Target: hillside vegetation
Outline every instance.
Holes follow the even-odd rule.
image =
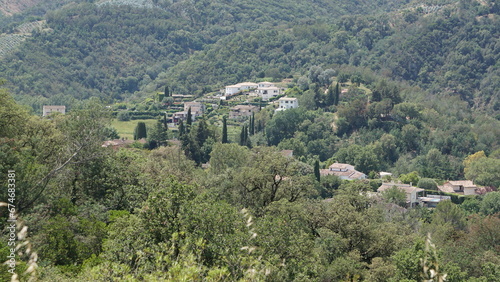
[[[81,281],[430,281],[473,282],[500,281],[500,133],[499,6],[491,0],[364,1],[320,0],[177,0],[130,0],[68,1],[45,1],[13,16],[0,16],[0,48],[7,48],[4,40],[23,33],[23,39],[0,55],[0,99],[0,172],[7,173],[0,185],[1,208],[0,256],[14,256],[17,264],[0,264],[0,280]],[[282,93],[266,101],[251,89],[220,98],[223,86],[243,82],[274,81]],[[66,105],[66,113],[41,117],[42,105]],[[283,99],[298,108],[277,108],[283,96],[297,99]],[[31,23],[43,21],[40,28],[28,33]],[[333,166],[348,167],[349,171],[334,172]],[[16,229],[7,220],[17,217]],[[463,193],[450,187],[462,185]]]
[[[67,104],[70,96],[80,99],[96,96],[111,101],[124,99],[136,91],[151,93],[168,82],[177,92],[201,94],[232,83],[264,77],[279,78],[303,73],[315,65],[339,67],[346,65],[366,67],[388,77],[407,81],[429,90],[433,94],[445,92],[455,94],[475,108],[496,111],[500,108],[496,92],[498,77],[498,65],[497,39],[499,35],[498,8],[491,2],[462,1],[458,2],[444,1],[435,5],[417,5],[396,1],[363,1],[346,4],[342,1],[307,2],[301,1],[254,1],[250,2],[195,1],[193,5],[183,1],[173,3],[158,1],[149,8],[139,8],[133,5],[117,5],[123,2],[103,2],[98,5],[85,3],[69,5],[47,15],[47,26],[52,31],[38,33],[15,53],[3,60],[2,71],[11,84],[15,93],[24,97],[25,103],[39,106],[39,95]],[[33,62],[28,65],[22,61]]]

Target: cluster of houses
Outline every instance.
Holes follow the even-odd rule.
[[[391,182],[382,183],[376,192],[383,192],[394,187],[406,193],[406,203],[407,207],[423,206],[430,207],[436,207],[439,202],[445,200],[450,200],[452,196],[438,195],[425,195],[425,190],[421,188],[415,187],[411,184],[407,184]],[[344,180],[360,180],[367,179],[367,175],[361,172],[357,171],[353,165],[335,162],[326,169],[320,169],[320,176],[334,175]],[[473,184],[473,181],[467,180],[461,180],[459,181],[449,181],[438,187],[438,191],[462,195],[474,195],[483,194],[489,191],[483,191],[484,189]],[[389,173],[381,173],[381,175],[385,175]]]
[[[202,102],[193,101],[191,102],[185,102],[183,111],[180,111],[173,114],[171,120],[173,123],[177,123],[181,120],[185,121],[186,120],[189,109],[191,109],[191,114],[193,119],[201,116],[205,113],[206,107]],[[252,114],[256,113],[260,111],[260,106],[252,105],[237,105],[230,108],[229,119],[235,119],[235,120],[252,116]],[[279,105],[275,111],[282,111],[294,108],[298,108],[299,106],[297,98],[282,97],[275,102]]]
[[[187,118],[188,112],[190,108],[191,110],[191,115],[193,119],[193,120],[201,116],[205,113],[206,108],[204,104],[202,102],[192,101],[190,102],[185,102],[183,111],[178,112],[174,113],[172,117],[172,121],[173,123],[177,123],[181,120],[186,120]]]
[[[244,82],[232,85],[225,86],[225,89],[221,91],[223,95],[220,98],[224,100],[228,97],[241,93],[246,92],[252,93],[262,98],[263,101],[267,101],[272,98],[278,96],[283,93],[284,89],[277,87],[274,83],[265,81],[267,82],[252,83],[254,82]]]

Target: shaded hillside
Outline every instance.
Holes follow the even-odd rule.
[[[138,8],[132,5],[114,5],[72,4],[47,15],[47,26],[51,31],[36,34],[11,56],[4,59],[0,69],[9,81],[13,92],[23,97],[25,103],[38,106],[42,97],[58,97],[55,102],[67,102],[72,98],[85,99],[94,95],[109,100],[125,98],[128,94],[143,88],[161,72],[188,58],[193,51],[207,49],[207,45],[234,33],[273,27],[285,28],[299,23],[307,25],[318,20],[330,21],[344,14],[356,13],[367,13],[376,10],[382,11],[397,6],[400,1],[381,1],[377,2],[365,1],[347,5],[340,5],[341,1],[278,1],[271,4],[267,1],[196,1],[192,4],[186,0],[173,3],[158,0],[153,9]]]
[[[416,7],[377,17],[353,16],[344,16],[333,21],[334,24],[296,24],[292,29],[282,30],[278,29],[234,34],[219,41],[209,49],[198,53],[158,77],[157,86],[166,83],[177,85],[180,91],[189,92],[199,91],[208,84],[214,89],[230,83],[261,77],[270,77],[281,78],[295,72],[303,73],[314,65],[338,68],[342,65],[350,65],[368,67],[390,78],[404,80],[425,88],[436,94],[443,92],[459,96],[471,106],[497,112],[500,108],[498,89],[499,73],[498,67],[500,26],[498,12],[492,3],[464,2],[449,5]]]
[[[175,92],[197,94],[214,91],[227,84],[264,77],[280,79],[291,75],[304,74],[311,66],[318,65],[339,69],[346,65],[366,67],[388,77],[406,81],[424,88],[435,94],[444,92],[450,95],[456,95],[473,107],[495,112],[500,109],[499,95],[498,42],[500,28],[497,7],[490,1],[430,1],[426,4],[416,3],[407,5],[405,1],[358,1],[349,5],[342,1],[222,1],[181,1],[173,3],[166,1],[99,1],[98,5],[90,4],[72,4],[47,15],[47,26],[52,32],[38,33],[11,56],[4,59],[0,70],[10,82],[10,87],[24,103],[37,107],[49,97],[50,102],[69,104],[71,99],[86,99],[95,95],[109,101],[125,99],[135,92],[147,94],[163,88],[166,83],[173,86]]]

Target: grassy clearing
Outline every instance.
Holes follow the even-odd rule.
[[[111,125],[117,130],[120,137],[121,138],[125,138],[130,140],[134,140],[133,139],[134,130],[138,122],[145,122],[146,126],[149,127],[154,126],[157,120],[156,119],[138,120],[123,121],[119,121],[115,119],[115,120],[112,121]]]

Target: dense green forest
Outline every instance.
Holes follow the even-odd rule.
[[[431,94],[447,93],[456,94],[475,108],[497,111],[500,107],[495,90],[498,86],[498,40],[499,34],[498,9],[493,2],[464,1],[445,1],[419,6],[398,1],[358,2],[343,4],[334,1],[314,2],[307,6],[302,1],[237,3],[195,1],[193,6],[183,1],[172,3],[157,1],[157,5],[140,8],[130,5],[92,4],[87,2],[69,5],[47,14],[47,29],[34,35],[18,50],[3,60],[1,71],[11,84],[19,100],[38,109],[45,101],[71,103],[72,98],[85,99],[91,96],[98,96],[110,102],[125,99],[135,92],[146,94],[162,88],[165,83],[173,86],[176,92],[201,94],[217,90],[224,85],[261,77],[279,78],[290,76],[303,75],[312,65],[341,69],[344,65],[358,66],[377,71],[383,76],[407,81],[429,90]]]
[[[16,253],[15,281],[214,281],[500,281],[500,132],[499,7],[490,0],[369,1],[229,0],[205,1],[126,0],[122,1],[42,1],[13,16],[0,15],[0,45],[24,23],[45,20],[0,61],[0,116],[0,170],[2,177],[0,200],[1,227],[0,254],[6,260]],[[248,99],[243,94],[217,103],[210,99],[224,86],[242,81],[273,81],[288,89],[283,94],[298,99],[299,108],[276,112],[273,102],[248,101],[262,108],[249,118],[227,119],[231,107]],[[443,194],[436,188],[449,180],[472,180],[483,189],[476,195],[445,194],[450,197],[433,208],[406,206],[406,194],[395,188],[378,194],[381,170],[393,173],[390,179],[422,188],[429,195]],[[206,103],[206,115],[188,119],[171,128],[164,113],[176,111],[173,94],[190,94]],[[103,147],[103,141],[120,138],[112,120],[128,121],[152,117],[151,123],[137,122],[134,139],[146,138],[125,148]],[[335,162],[352,164],[369,179],[350,181],[318,172]],[[67,114],[40,117],[42,105],[67,105]],[[9,239],[13,232],[9,221],[16,214],[19,250],[13,251]],[[0,281],[11,281],[10,264],[0,265]],[[281,150],[293,150],[293,157],[285,156]]]

